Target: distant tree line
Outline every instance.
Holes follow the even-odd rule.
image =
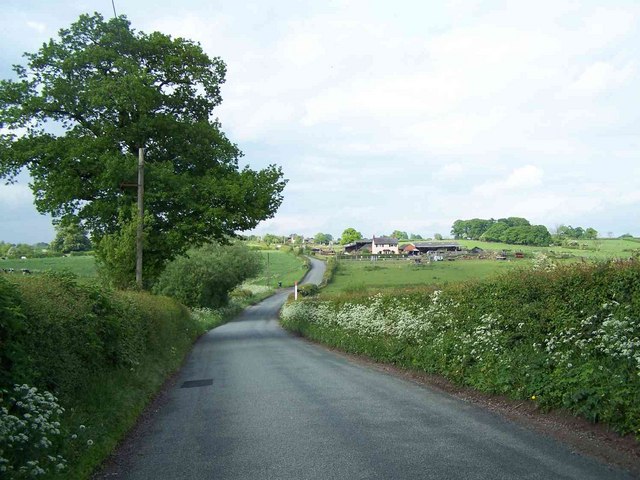
[[[564,240],[564,239],[585,240],[594,240],[598,237],[598,232],[594,229],[590,227],[585,229],[581,227],[575,227],[569,226],[561,225],[557,227],[555,236],[559,239]]]
[[[84,252],[92,250],[92,244],[85,229],[76,220],[72,221],[70,216],[65,221],[61,222],[56,225],[56,238],[50,243],[41,242],[31,245],[24,243],[13,244],[0,241],[0,256],[4,258],[18,258],[25,256],[30,258],[37,257],[56,256],[73,252]]]
[[[477,218],[468,220],[456,220],[452,226],[451,233],[455,239],[466,239],[493,242],[502,242],[507,244],[541,246],[549,246],[552,241],[551,235],[545,226],[541,225],[532,225],[527,219],[519,217],[509,217],[496,220],[494,219],[481,219]]]
[[[423,237],[421,235],[412,233],[408,233],[405,231],[395,230],[389,235],[391,238],[395,238],[401,241],[412,240],[423,240]]]

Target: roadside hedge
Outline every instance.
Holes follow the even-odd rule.
[[[44,411],[32,412],[29,418],[22,409],[27,398],[38,399],[43,406],[50,405],[48,414],[58,417],[47,442],[55,437],[60,439],[39,453],[46,453],[36,468],[43,468],[42,478],[87,478],[95,466],[109,454],[168,376],[179,367],[195,339],[203,332],[224,320],[217,312],[191,314],[187,308],[170,298],[145,293],[114,291],[97,285],[78,283],[71,274],[58,274],[0,277],[0,405],[6,413],[0,427],[15,433],[26,427],[30,433],[29,422]],[[35,452],[24,450],[19,445],[0,438],[0,464],[7,460],[18,465],[33,465]],[[43,464],[50,458],[65,468],[58,471]],[[23,478],[18,469],[13,477],[9,469],[7,478]],[[84,444],[76,444],[83,437]]]
[[[460,384],[468,385],[486,392],[535,401],[544,409],[563,408],[592,421],[606,423],[622,434],[631,433],[640,438],[640,281],[640,261],[631,260],[592,264],[571,264],[547,270],[522,270],[510,272],[491,280],[447,286],[437,291],[429,290],[370,296],[347,295],[327,300],[311,298],[288,303],[282,310],[281,323],[290,330],[347,351],[368,355],[375,359],[442,375]]]
[[[25,383],[51,392],[63,401],[74,399],[89,379],[102,372],[120,368],[131,368],[137,366],[145,355],[179,343],[188,344],[199,333],[187,309],[169,298],[139,293],[112,291],[96,285],[78,284],[73,276],[62,274],[48,274],[29,278],[16,277],[14,285],[13,309],[22,319],[9,328],[6,349],[21,353],[13,358],[10,370],[3,365],[1,375],[3,386]]]

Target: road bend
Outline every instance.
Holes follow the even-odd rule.
[[[278,325],[278,312],[290,291],[279,293],[250,308],[232,322],[208,332],[195,345],[165,403],[123,444],[100,478],[143,479],[454,479],[562,479],[597,480],[633,478],[630,474],[571,452],[569,448],[549,437],[525,429],[479,407],[418,384],[369,368],[288,334]],[[319,283],[323,272],[322,263],[312,259],[312,268],[305,281]]]

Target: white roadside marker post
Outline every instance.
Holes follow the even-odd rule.
[[[298,283],[297,280],[294,284],[294,300],[296,300],[297,302],[298,294]]]

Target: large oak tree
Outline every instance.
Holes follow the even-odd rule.
[[[156,32],[148,34],[134,30],[124,16],[105,21],[98,13],[84,16],[34,53],[26,55],[26,66],[13,66],[18,79],[0,81],[0,177],[11,182],[24,167],[30,171],[37,209],[58,218],[77,216],[99,245],[113,244],[125,227],[135,221],[136,189],[125,186],[135,183],[138,148],[145,147],[145,208],[147,212],[145,270],[153,279],[167,262],[191,246],[255,227],[259,221],[273,216],[282,201],[282,192],[286,182],[279,167],[271,165],[261,170],[239,167],[240,149],[228,140],[211,113],[221,102],[220,88],[225,80],[226,66],[220,58],[208,56],[197,43]],[[107,264],[118,256],[102,255]]]

